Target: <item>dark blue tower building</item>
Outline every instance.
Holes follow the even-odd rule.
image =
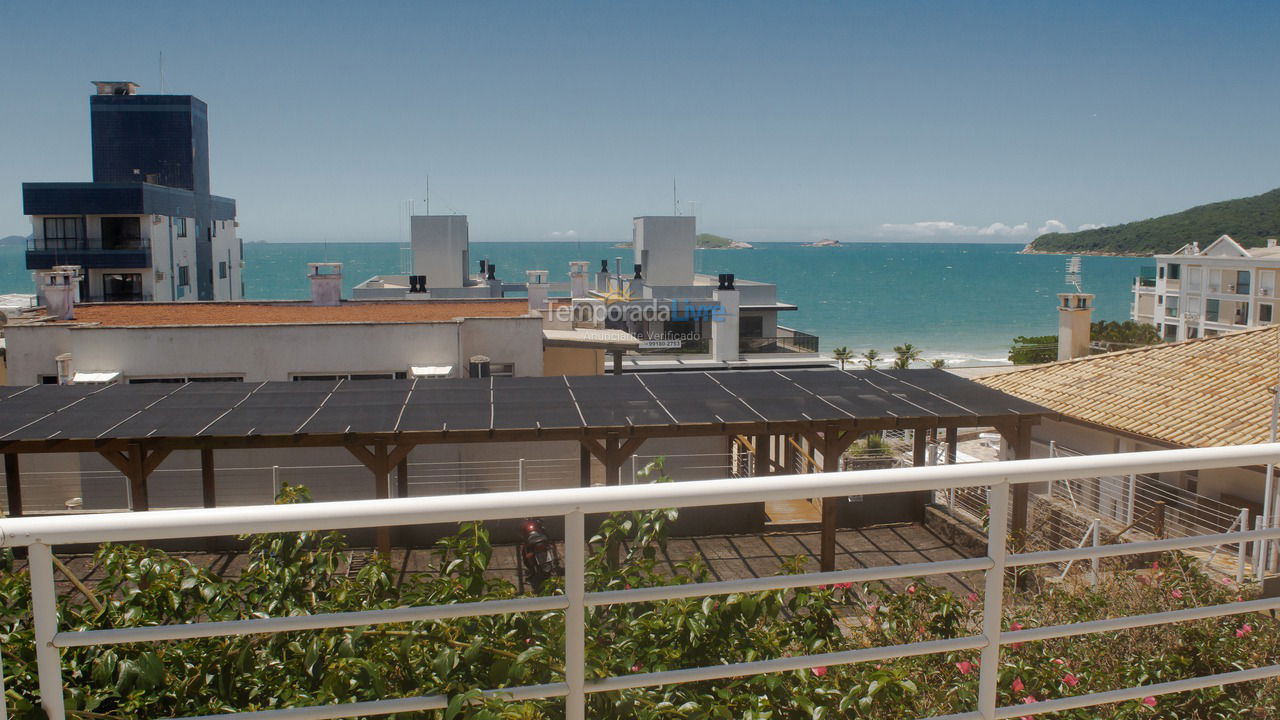
[[[35,227],[26,265],[33,270],[59,265],[79,265],[85,270],[81,295],[93,300],[122,300],[237,299],[242,296],[240,276],[241,250],[235,227],[235,201],[210,194],[208,111],[204,101],[189,95],[138,95],[136,84],[127,82],[96,82],[97,93],[90,98],[93,183],[26,183],[23,187],[25,208]]]

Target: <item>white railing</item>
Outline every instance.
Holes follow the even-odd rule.
[[[1280,607],[1280,599],[1272,598],[1015,631],[1002,629],[1006,569],[1211,546],[1222,542],[1251,541],[1264,545],[1280,538],[1280,528],[1011,554],[1007,545],[1011,487],[1073,478],[1261,465],[1280,461],[1280,444],[1260,445],[849,472],[460,496],[9,519],[0,519],[0,546],[28,547],[40,704],[50,719],[65,719],[60,648],[308,630],[513,613],[563,611],[566,623],[563,682],[487,691],[490,696],[514,700],[564,697],[568,720],[584,720],[587,694],[691,682],[965,650],[981,650],[978,706],[972,711],[946,717],[987,720],[1035,715],[1279,676],[1280,664],[1223,673],[1014,706],[996,706],[1001,648],[1007,645],[1268,610]],[[563,595],[311,615],[67,632],[58,631],[52,548],[57,545],[236,535],[251,527],[257,532],[284,532],[505,519],[531,516],[562,516],[565,520],[565,591]],[[986,555],[978,558],[587,593],[585,587],[585,514],[852,495],[870,495],[987,487],[991,511]],[[586,680],[586,608],[591,607],[791,588],[841,582],[859,582],[984,571],[982,634],[890,646]],[[332,718],[444,709],[451,698],[440,694],[335,705],[254,712],[253,718]]]

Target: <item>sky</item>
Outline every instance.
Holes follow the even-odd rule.
[[[0,63],[11,90],[0,97],[0,236],[31,232],[21,206],[21,182],[90,180],[88,100],[93,80],[133,80],[158,93],[163,55],[164,92],[195,95],[209,104],[213,192],[235,198],[245,241],[392,241],[402,239],[410,200],[421,213],[429,179],[431,213],[468,213],[473,240],[628,239],[631,216],[673,213],[673,193],[706,231],[750,241],[837,239],[1028,241],[1040,232],[1126,222],[1280,187],[1279,3],[997,2],[410,2],[91,2],[0,2]]]

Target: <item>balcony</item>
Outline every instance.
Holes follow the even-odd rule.
[[[151,266],[150,243],[148,239],[133,237],[107,239],[95,238],[27,239],[26,266],[29,270],[49,269],[57,265],[76,265],[86,268],[146,268]]]
[[[827,674],[864,666],[891,676],[897,662],[928,655],[945,656],[944,675],[917,678],[910,684],[945,683],[960,689],[947,718],[1009,718],[1135,702],[1143,717],[1191,717],[1165,711],[1167,695],[1280,677],[1280,665],[1237,665],[1228,670],[1190,668],[1174,677],[1126,678],[1116,687],[1058,683],[1060,672],[1046,660],[1057,697],[1022,698],[1008,692],[1009,664],[1051,640],[1060,649],[1119,632],[1234,616],[1261,625],[1280,598],[1238,596],[1201,604],[1194,597],[1214,588],[1202,588],[1172,609],[1141,608],[1134,614],[1028,627],[1003,620],[1019,587],[1005,581],[1007,572],[1061,564],[1084,565],[1096,584],[1103,560],[1234,544],[1242,564],[1250,544],[1263,559],[1280,535],[1274,526],[1245,531],[1240,523],[1176,533],[1156,532],[1156,539],[1127,541],[1102,535],[1097,522],[1075,547],[1039,551],[1008,539],[1023,487],[1057,482],[1064,497],[1076,497],[1066,482],[1082,478],[1129,478],[1166,472],[1265,465],[1280,461],[1280,445],[1270,444],[897,469],[474,495],[138,513],[0,519],[0,546],[27,548],[33,624],[8,636],[6,659],[34,657],[32,676],[10,678],[10,696],[57,719],[88,715],[65,705],[66,684],[74,683],[73,702],[82,702],[93,685],[110,685],[116,665],[87,672],[86,653],[97,646],[117,646],[121,667],[150,642],[177,648],[182,641],[258,635],[280,657],[303,659],[302,643],[317,637],[333,641],[304,670],[325,679],[341,665],[370,667],[367,681],[335,692],[291,693],[258,704],[257,718],[370,716],[450,709],[453,717],[468,703],[555,700],[566,718],[582,720],[592,699],[655,690],[671,692],[688,683],[744,682],[767,674],[810,699]],[[224,535],[250,528],[261,534],[532,517],[563,521],[563,592],[555,582],[546,594],[443,596],[418,605],[393,606],[380,597],[353,598],[360,610],[274,616],[249,606],[238,620],[186,617],[178,610],[162,624],[95,628],[74,614],[58,611],[73,596],[57,592],[53,547]],[[636,586],[623,577],[602,585],[599,546],[591,560],[587,515],[679,507],[706,507],[774,501],[856,496],[864,502],[901,492],[945,492],[986,522],[975,557],[745,578]],[[965,601],[981,612],[981,628],[938,634],[922,625],[914,638],[877,646],[804,648],[727,663],[719,656],[685,665],[615,669],[601,657],[634,649],[613,647],[599,629],[612,615],[648,613],[663,602],[681,603],[693,628],[667,642],[697,658],[706,618],[758,616],[756,598],[765,593],[894,581],[933,578],[968,572],[980,578],[967,600],[954,599],[953,614]],[[466,666],[485,652],[483,629],[515,613],[552,627],[556,643],[532,645],[504,666],[538,661],[549,669],[532,676],[505,671],[488,680],[466,681]],[[391,662],[403,657],[432,666],[449,682],[414,682],[409,692],[383,680],[370,663],[389,658],[361,658],[362,636],[404,635]],[[217,705],[221,713],[237,707],[219,699],[235,691],[234,673],[255,670],[228,654],[225,668],[182,688],[179,698]],[[421,654],[408,623],[454,623],[473,632]],[[163,597],[181,604],[182,593],[219,595],[214,579],[191,571]],[[166,679],[162,659],[149,652],[127,669],[131,677],[148,675]],[[1271,695],[1253,693],[1254,710],[1270,710]],[[1133,507],[1132,479],[1114,490]],[[806,615],[785,613],[770,622],[800,623]],[[290,551],[291,543],[281,536],[273,553]],[[1237,640],[1254,631],[1235,622]],[[345,638],[322,631],[353,627]],[[900,603],[906,595],[895,591],[885,603]],[[1247,642],[1266,640],[1263,628]],[[309,572],[334,574],[317,564]],[[1084,592],[1063,584],[1058,592]],[[1254,659],[1273,663],[1263,650]],[[454,563],[478,562],[470,554]],[[1160,577],[1148,572],[1148,586]]]
[[[740,337],[739,342],[739,352],[743,354],[802,353],[817,354],[819,347],[819,337],[814,335],[782,326],[778,326],[778,335],[762,337]]]

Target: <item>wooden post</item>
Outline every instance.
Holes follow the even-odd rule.
[[[216,495],[214,458],[212,449],[205,448],[200,450],[202,495],[203,505],[206,509],[216,507]]]
[[[19,460],[19,454],[7,453],[4,456],[4,466],[6,481],[8,512],[9,517],[20,517],[23,513],[23,507],[21,491]]]
[[[591,486],[591,452],[588,447],[587,443],[592,441],[583,440],[580,450],[580,464],[579,468],[580,478],[580,487],[585,488]]]
[[[1164,539],[1166,532],[1166,505],[1164,501],[1155,501],[1153,509],[1153,530],[1152,535],[1158,539]]]
[[[958,443],[959,427],[950,427],[946,429],[946,440],[947,448],[945,464],[956,464],[958,449]]]
[[[1009,527],[1016,548],[1020,548],[1025,539],[1028,525],[1029,505],[1029,486],[1025,483],[1013,484],[1011,516]],[[1031,459],[1031,437],[1032,425],[1024,422],[1011,429],[1001,431],[1005,438],[1011,445],[1014,459]]]
[[[796,472],[795,469],[798,455],[795,446],[792,441],[794,436],[788,435],[782,436],[783,442],[783,451],[782,455],[785,468],[781,471],[785,474],[791,474]]]
[[[127,475],[130,487],[131,511],[149,511],[149,500],[147,482],[147,474],[145,470],[145,453],[138,444],[132,444],[128,457],[128,470]]]
[[[615,376],[621,376],[623,372],[623,351],[612,351],[612,371]]]
[[[824,432],[809,435],[810,442],[814,447],[819,448],[822,455],[822,472],[836,472],[840,470],[840,460],[845,450],[857,439],[859,432],[852,430],[841,432],[833,426],[828,426]],[[835,570],[835,550],[839,503],[840,497],[825,497],[821,501],[820,569],[826,573]]]
[[[928,435],[918,428],[913,431],[913,453],[912,458],[913,466],[918,467],[924,465],[926,460],[926,452],[928,439]]]
[[[400,465],[415,446],[411,444],[401,444],[389,449],[385,442],[377,442],[370,448],[358,445],[346,446],[348,451],[373,474],[374,484],[374,494],[376,499],[387,499],[390,495],[390,473],[392,467]],[[390,527],[381,527],[376,529],[376,541],[377,551],[389,557],[390,553]]]
[[[615,435],[609,435],[605,441],[605,457],[603,461],[605,472],[604,484],[608,486],[620,484],[620,477],[621,463],[616,460],[619,447],[619,438]]]
[[[407,457],[399,462],[396,469],[397,475],[397,491],[396,496],[400,498],[405,498],[409,497],[409,475],[408,460]]]

